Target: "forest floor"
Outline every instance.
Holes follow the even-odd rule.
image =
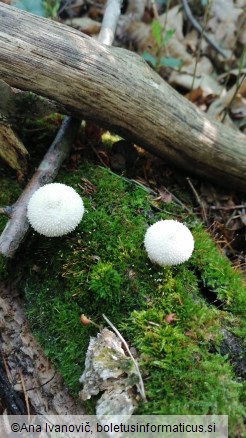
[[[145,188],[151,195],[153,204],[157,212],[168,210],[173,203],[186,213],[193,212],[211,236],[219,249],[230,261],[235,272],[246,274],[246,206],[245,195],[215,185],[187,174],[143,150],[140,146],[133,145],[128,142],[115,141],[112,147],[105,146],[105,138],[111,142],[110,135],[95,125],[88,123],[73,146],[70,158],[63,167],[63,171],[73,174],[85,160],[90,160],[93,164],[102,166],[122,177],[135,182],[137,186]],[[0,389],[2,394],[0,402],[0,412],[6,411],[13,413],[33,412],[61,414],[82,414],[85,410],[81,402],[71,396],[67,383],[53,367],[34,338],[25,314],[25,304],[23,299],[22,278],[12,275],[2,280],[0,286],[0,328],[1,332]],[[203,81],[197,80],[191,91],[190,82],[187,87],[187,77],[190,77],[196,63],[197,37],[187,21],[181,22],[178,7],[179,2],[172,3],[169,26],[175,28],[178,38],[164,45],[175,69],[175,62],[186,55],[187,74],[183,75],[165,65],[160,68],[160,74],[202,109],[219,118],[225,114],[225,122],[245,132],[245,87],[239,89],[238,98],[230,107],[230,111],[225,110],[233,92],[240,68],[235,59],[240,57],[237,47],[231,39],[243,8],[243,2],[234,2],[233,8],[234,14],[225,13],[225,17],[232,16],[227,35],[221,35],[224,24],[220,11],[214,6],[209,27],[217,38],[226,41],[226,50],[231,51],[232,58],[228,75],[220,59],[218,71],[211,70],[211,64],[198,63],[198,67],[203,71]],[[153,47],[145,57],[151,64],[156,58],[156,42],[151,24],[154,14],[147,1],[143,17],[139,18],[142,12],[142,2],[134,2],[140,5],[138,11],[134,10],[135,20],[123,20],[118,37],[119,41],[127,40],[127,44],[143,55],[152,41]],[[95,22],[100,22],[103,10],[98,1],[95,6],[82,9],[61,11],[60,16],[64,20],[89,34],[100,31]],[[11,193],[8,199],[1,198],[1,205],[14,202],[25,182],[16,182],[15,173],[6,169],[4,164],[1,169],[3,176],[1,188],[7,193],[11,185]],[[41,152],[32,150],[33,156],[30,168],[40,160]],[[158,2],[158,13],[165,20],[162,15],[165,2]],[[211,55],[211,47],[206,43],[202,50]],[[243,26],[236,36],[243,41]],[[217,298],[213,299],[209,295],[209,303],[217,305]],[[245,357],[241,365],[244,374],[245,370]],[[180,34],[182,28],[186,28],[185,36]],[[85,179],[82,183],[85,192],[87,183]],[[224,3],[224,9],[229,7],[229,1]],[[1,230],[6,222],[1,218]],[[35,327],[28,308],[30,320]],[[53,129],[58,121],[53,120]],[[31,143],[35,144],[36,134]],[[200,15],[205,13],[201,7]],[[40,138],[44,135],[40,129]],[[39,269],[38,263],[33,269]],[[85,21],[89,17],[92,21]],[[213,81],[208,80],[213,76]]]
[[[170,210],[174,204],[185,213],[194,212],[216,243],[219,251],[230,258],[235,271],[245,273],[245,253],[240,246],[240,251],[232,247],[226,232],[230,222],[238,219],[231,215],[237,211],[237,205],[243,206],[243,197],[239,194],[214,186],[207,182],[198,180],[176,169],[171,169],[168,164],[139,148],[121,141],[114,141],[113,147],[107,145],[112,136],[93,125],[87,124],[86,129],[80,135],[72,150],[70,158],[65,164],[62,171],[68,174],[75,174],[85,160],[110,170],[124,180],[129,181],[151,194],[152,201],[155,211]],[[20,412],[45,412],[61,414],[70,413],[84,413],[85,408],[81,402],[71,397],[70,392],[57,371],[53,367],[34,338],[32,333],[37,315],[31,318],[31,328],[26,319],[23,298],[23,278],[18,278],[18,274],[11,268],[13,279],[9,278],[1,283],[0,304],[1,349],[2,358],[0,369],[7,380],[6,395],[1,402],[1,410],[10,409],[9,392],[13,389],[16,398],[11,407]],[[90,193],[94,187],[86,177],[81,183],[85,193]],[[217,295],[205,294],[205,298],[217,307],[221,305]],[[239,367],[244,375],[246,365],[245,358],[241,357]],[[40,270],[39,263],[29,261],[29,269]],[[20,251],[17,258],[22,257],[26,259],[32,252]],[[236,360],[243,355],[240,347],[234,351]],[[33,299],[31,294],[26,302],[25,306],[30,315],[29,301]],[[229,239],[237,237],[238,230],[234,230]],[[127,157],[132,156],[132,160],[126,161],[124,153],[127,149]],[[228,349],[228,342],[235,343],[235,339],[227,340],[226,352]],[[10,179],[14,182],[14,173]],[[93,132],[93,139],[88,133]],[[45,295],[40,301],[46,300]],[[42,328],[39,337],[44,332]],[[103,142],[97,140],[104,138]]]

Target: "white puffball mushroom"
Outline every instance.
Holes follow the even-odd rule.
[[[183,224],[174,220],[160,220],[148,228],[144,240],[144,246],[151,261],[161,266],[169,266],[183,263],[189,259],[194,249],[194,239],[189,229]]]
[[[42,186],[32,196],[28,204],[27,211],[27,217],[34,230],[43,235],[49,237],[55,237],[62,236],[71,232],[75,229],[82,219],[84,212],[84,205],[82,200],[78,193],[71,187],[60,183],[53,183]]]

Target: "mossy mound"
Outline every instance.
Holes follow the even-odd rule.
[[[25,248],[26,274],[25,294],[26,312],[33,330],[45,352],[63,376],[75,396],[80,390],[79,378],[83,371],[85,356],[89,341],[89,336],[96,335],[96,327],[80,325],[79,316],[83,313],[98,324],[104,324],[102,313],[106,315],[120,331],[130,345],[136,347],[139,355],[139,364],[144,381],[148,402],[140,404],[137,414],[229,414],[231,436],[243,436],[243,417],[245,413],[245,390],[242,377],[235,374],[235,369],[229,355],[221,355],[221,344],[225,327],[243,345],[246,332],[246,299],[245,286],[240,275],[235,272],[194,216],[189,215],[174,204],[168,204],[168,211],[155,209],[148,193],[134,184],[126,181],[105,169],[85,163],[73,173],[60,173],[59,181],[72,186],[83,198],[86,210],[82,222],[72,234],[61,238],[45,238],[34,233]],[[177,267],[161,268],[151,264],[144,250],[143,239],[147,227],[159,219],[178,219],[188,225],[195,238],[195,249],[190,261]]]

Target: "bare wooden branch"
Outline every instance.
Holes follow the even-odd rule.
[[[98,36],[98,41],[103,44],[110,46],[114,42],[116,28],[118,21],[120,15],[121,9],[122,0],[107,0],[106,7],[104,15],[100,32]]]
[[[4,206],[6,207],[1,207],[0,210],[0,214],[2,214],[8,217],[8,218],[12,218],[11,217],[13,210],[13,206]]]
[[[28,203],[33,193],[41,186],[53,181],[62,163],[69,153],[71,146],[77,134],[81,122],[77,119],[73,117],[67,117],[62,124],[55,139],[40,165],[27,186],[18,200],[11,210],[11,217],[0,237],[0,253],[8,257],[12,257],[27,233],[29,225],[27,220],[26,213]],[[121,0],[107,0],[105,12],[99,37],[101,42],[105,42],[105,44],[111,44],[113,40],[117,23],[120,13]],[[3,89],[8,93],[8,97],[12,104],[14,105],[10,97],[10,90]],[[6,209],[2,209],[2,213],[6,213]]]
[[[24,238],[29,226],[26,215],[27,205],[33,193],[42,185],[52,182],[57,174],[62,163],[68,154],[77,132],[78,125],[80,125],[80,121],[73,118],[65,118],[59,131],[54,141],[46,154],[39,167],[31,179],[23,192],[13,207],[12,215],[0,237],[0,253],[7,257],[12,257]]]
[[[76,30],[56,22],[39,17],[0,3],[0,77],[11,85],[45,96],[65,105],[67,110],[83,118],[92,120],[111,129],[153,153],[186,170],[217,182],[244,191],[246,190],[246,158],[245,135],[222,125],[206,115],[175,91],[152,70],[138,55],[123,49],[106,46]]]

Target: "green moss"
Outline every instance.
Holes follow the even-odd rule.
[[[92,292],[95,298],[95,302],[99,301],[101,303],[104,301],[106,304],[105,309],[106,311],[109,305],[115,306],[119,304],[121,297],[120,291],[122,282],[120,274],[113,267],[111,263],[106,263],[98,262],[91,270],[89,282],[89,288]]]
[[[13,178],[11,171],[6,171],[5,174],[3,173],[0,178],[0,208],[6,207],[10,207],[18,198],[21,192],[20,186],[16,179]],[[8,260],[4,256],[0,254],[0,279],[5,281],[8,277]],[[7,224],[8,218],[5,214],[0,214],[0,235]]]
[[[1,188],[0,193],[0,207],[2,207],[11,206],[18,198],[21,192],[21,190],[20,186],[17,181],[10,176],[9,177],[6,172],[6,175],[0,177],[0,184]],[[0,233],[2,232],[8,220],[8,219],[5,215],[1,214],[0,215]]]
[[[246,318],[246,303],[245,284],[242,288],[242,278],[231,266],[223,255],[214,244],[208,234],[199,226],[194,233],[194,237],[197,243],[195,252],[193,258],[195,267],[196,265],[201,273],[201,277],[204,287],[209,288],[214,293],[216,297],[224,303],[224,308],[235,312],[245,318]]]
[[[179,209],[176,205],[170,204],[168,208],[171,214],[150,208],[152,201],[144,190],[114,175],[105,169],[85,163],[76,172],[60,174],[59,180],[74,187],[83,197],[86,210],[83,220],[73,233],[65,237],[52,239],[34,235],[27,249],[25,256],[28,281],[25,286],[26,307],[27,315],[35,333],[46,353],[50,357],[64,377],[72,392],[77,395],[80,388],[78,380],[84,369],[84,361],[90,335],[96,335],[95,326],[81,326],[79,316],[82,312],[99,324],[104,324],[102,313],[106,314],[121,332],[130,345],[135,346],[140,356],[139,360],[149,403],[140,405],[138,413],[187,414],[229,414],[231,429],[241,430],[244,407],[242,382],[235,375],[228,356],[220,356],[221,328],[225,326],[240,337],[245,331],[244,313],[246,306],[245,286],[239,274],[234,271],[195,218]],[[148,225],[158,220],[172,217],[172,213],[189,226],[195,236],[195,250],[190,260],[184,264],[176,267],[161,268],[150,263],[143,247],[143,237]],[[205,287],[222,302],[220,309],[208,302],[204,294]],[[174,322],[170,325],[165,318],[173,312]],[[90,191],[84,183],[85,179],[90,180]]]

